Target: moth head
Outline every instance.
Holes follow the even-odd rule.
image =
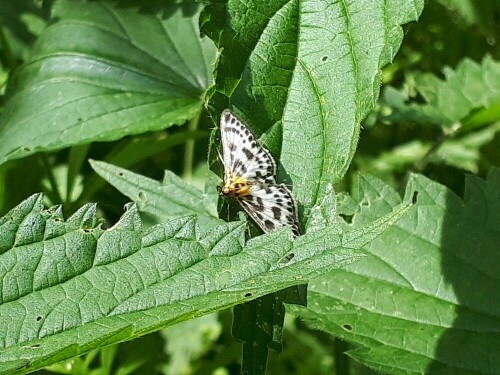
[[[236,198],[240,197],[245,196],[251,193],[252,184],[244,178],[236,175],[231,175],[227,181],[223,185],[218,187],[219,194],[222,196],[236,197]]]
[[[217,188],[217,191],[220,196],[221,196],[225,195],[223,193],[223,183],[219,183],[221,184],[218,184],[216,188]]]

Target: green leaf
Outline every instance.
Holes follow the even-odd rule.
[[[469,59],[463,59],[455,70],[444,68],[445,80],[441,80],[431,74],[419,74],[415,75],[414,89],[424,97],[426,104],[404,103],[401,96],[396,96],[393,90],[384,99],[398,112],[394,114],[400,118],[408,118],[423,123],[430,123],[442,126],[448,131],[455,131],[459,129],[464,132],[479,126],[487,125],[500,120],[500,115],[498,109],[500,102],[500,63],[489,57],[485,57],[480,65]]]
[[[175,375],[185,373],[195,373],[193,361],[197,359],[210,350],[215,341],[219,338],[222,328],[217,315],[219,314],[211,314],[199,318],[183,322],[162,331],[162,335],[167,339],[167,343],[166,350],[170,357],[170,361],[165,365],[162,373],[169,375]]]
[[[127,135],[162,129],[175,124],[181,124],[200,111],[203,95],[211,80],[210,62],[214,57],[214,49],[207,47],[208,41],[200,40],[196,16],[185,17],[179,4],[170,6],[170,12],[158,16],[142,14],[111,7],[107,2],[92,2],[58,1],[54,10],[57,20],[42,32],[32,52],[31,58],[18,73],[9,86],[10,96],[0,121],[0,163],[42,151],[49,151],[96,141],[116,140]]]
[[[433,152],[429,153],[433,145],[431,142],[427,142],[415,140],[399,145],[374,157],[370,155],[357,155],[355,163],[360,169],[365,171],[376,170],[378,175],[389,175],[395,171],[403,173],[408,169],[423,162],[438,165],[449,165],[470,172],[477,173],[479,169],[481,154],[481,148],[493,140],[495,136],[500,130],[500,122],[490,126],[467,133],[458,137],[447,139]]]
[[[224,222],[217,218],[215,209],[217,196],[205,193],[193,186],[186,183],[173,172],[166,170],[161,184],[157,181],[134,173],[122,168],[103,162],[91,160],[90,163],[94,170],[105,180],[137,204],[140,211],[155,215],[161,222],[187,215],[196,215],[202,228],[209,229]]]
[[[200,139],[208,137],[207,132],[201,131],[186,131],[184,132],[177,132],[171,135],[167,135],[160,133],[147,134],[130,138],[128,142],[124,142],[114,149],[109,152],[106,156],[106,162],[117,165],[123,167],[128,167],[148,158],[160,152],[186,142],[187,140]],[[100,189],[105,185],[105,181],[95,174],[86,180],[86,184],[84,192],[85,195],[80,199],[83,201],[87,201]]]
[[[293,185],[293,191],[307,218],[312,206],[322,199],[321,194],[329,183],[336,182],[344,176],[356,149],[361,121],[373,107],[378,97],[380,85],[380,69],[392,60],[402,41],[402,24],[417,19],[423,7],[423,1],[396,1],[376,2],[364,0],[348,3],[342,2],[296,1],[245,2],[230,0],[208,4],[200,17],[203,32],[212,37],[221,51],[216,74],[216,86],[212,92],[211,101],[216,115],[228,104],[246,119],[258,135],[273,126],[283,126],[279,176],[282,181]]]
[[[292,286],[307,283],[311,278],[359,259],[362,255],[359,250],[389,227],[409,209],[409,204],[403,205],[389,214],[361,228],[345,233],[336,233],[326,228],[292,241],[291,232],[286,229],[261,236],[244,243],[245,222],[224,223],[208,231],[201,230],[193,216],[180,217],[144,231],[135,205],[128,205],[128,210],[114,226],[107,230],[101,229],[95,214],[96,205],[85,205],[66,221],[62,218],[60,206],[44,210],[41,195],[34,195],[0,219],[0,263],[4,266],[0,271],[3,282],[0,298],[0,372],[28,372],[109,344],[132,339],[165,326],[228,307]]]
[[[500,169],[492,169],[486,181],[474,176],[467,177],[465,197],[463,201],[443,186],[418,175],[412,175],[407,187],[407,197],[413,190],[418,192],[417,203],[393,226],[374,241],[364,248],[369,255],[361,260],[340,270],[333,271],[310,282],[308,309],[290,305],[290,309],[313,326],[359,345],[358,349],[348,352],[350,356],[378,371],[393,374],[417,374],[428,373],[451,374],[500,374],[500,286],[498,281],[500,208]],[[352,224],[346,225],[344,230],[352,230],[391,210],[401,202],[398,194],[379,180],[364,175],[360,187],[359,210],[353,217]]]
[[[216,72],[216,86],[211,92],[212,112],[215,118],[228,105],[243,118],[258,136],[267,131],[271,151],[280,163],[277,179],[292,186],[294,195],[298,202],[301,222],[306,231],[322,226],[325,218],[315,217],[310,220],[311,208],[326,200],[332,183],[340,180],[346,172],[357,145],[361,119],[372,109],[378,96],[380,84],[380,68],[392,60],[402,40],[401,24],[416,19],[423,6],[423,1],[391,1],[374,5],[371,1],[359,1],[351,4],[315,1],[309,2],[289,2],[280,0],[267,2],[231,0],[209,4],[201,15],[202,30],[214,40],[221,52]],[[278,311],[282,307],[263,300],[264,309],[249,308],[256,312],[253,319],[245,318],[256,322],[255,331],[265,331],[258,326],[276,331],[280,314],[271,315],[270,311]],[[245,358],[245,346],[243,364],[249,363],[248,371],[265,368],[264,353],[254,343],[262,344],[265,339],[254,339],[248,334],[247,348],[256,348],[255,352]],[[271,338],[271,348],[280,346],[277,339]],[[266,320],[259,320],[259,315],[270,317]],[[217,154],[211,153],[213,160]]]
[[[430,158],[430,161],[436,164],[441,164],[445,163],[473,173],[478,173],[481,159],[481,151],[482,147],[491,142],[500,130],[500,122],[465,134],[463,136],[447,140],[440,146],[435,155]]]
[[[49,4],[44,4],[29,2],[16,2],[4,1],[0,3],[0,23],[2,27],[0,31],[1,48],[3,57],[0,66],[4,65],[12,72],[17,69],[19,61],[24,60],[27,56],[31,47],[37,36],[46,25]],[[4,80],[0,80],[3,85]]]
[[[452,9],[460,15],[463,21],[468,25],[475,25],[486,34],[495,35],[495,27],[496,23],[495,16],[500,8],[498,2],[494,1],[484,1],[478,2],[471,0],[438,0],[442,5],[449,9]]]

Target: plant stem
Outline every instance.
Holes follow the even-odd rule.
[[[350,371],[349,364],[349,360],[348,355],[344,354],[348,349],[348,343],[338,338],[335,338],[334,346],[335,358],[335,365],[336,369],[335,373],[341,375],[349,375]]]
[[[430,149],[427,152],[421,159],[421,160],[415,163],[413,168],[412,168],[414,172],[420,172],[424,169],[427,164],[428,161],[433,155],[448,138],[446,134],[441,134],[432,145]]]
[[[71,203],[71,198],[77,177],[79,174],[84,163],[90,147],[90,144],[84,144],[86,145],[73,146],[70,150],[68,165],[67,175],[66,198],[66,204]]]
[[[427,152],[421,159],[421,160],[415,163],[412,169],[415,172],[420,172],[424,169],[427,164],[427,161],[432,157],[445,141],[455,136],[460,128],[460,124],[456,124],[450,128],[448,131],[444,131],[436,140],[431,147]]]
[[[184,158],[183,175],[184,180],[189,181],[192,179],[193,167],[194,158],[195,140],[191,138],[186,141],[185,148]],[[192,132],[196,131],[198,126],[201,112],[200,110],[188,123],[188,131]]]
[[[52,191],[55,201],[51,202],[54,204],[59,204],[63,203],[63,201],[58,188],[57,183],[57,182],[53,173],[50,163],[46,154],[43,153],[40,155],[41,161],[45,169],[47,176],[48,179],[52,189]]]

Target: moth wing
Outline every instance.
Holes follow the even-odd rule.
[[[293,233],[295,237],[299,236],[300,232],[297,220],[297,211],[294,199],[289,189],[283,184],[267,185],[254,186],[251,194],[238,198],[239,203],[247,213],[264,232],[268,233],[279,228],[287,226],[291,227]]]
[[[226,109],[222,114],[220,122],[223,150],[223,161],[227,180],[230,173],[244,178],[249,181],[263,181],[267,183],[274,183],[274,176],[276,172],[276,164],[269,151],[264,148],[260,145],[251,131],[243,121]]]

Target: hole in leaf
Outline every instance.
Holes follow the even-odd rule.
[[[342,217],[345,222],[351,224],[353,220],[354,216],[355,215],[351,215],[341,214],[338,216]]]
[[[91,233],[92,232],[91,229],[88,229],[84,228],[83,231],[85,233]]]
[[[31,347],[29,348],[38,348],[42,345],[38,344],[34,344],[29,346]]]
[[[41,316],[37,316],[36,319],[36,321],[40,321],[44,318]]]
[[[322,59],[323,62],[328,60],[328,56],[323,56]]]
[[[253,294],[249,292],[245,294],[244,297],[251,297],[252,295]]]
[[[117,174],[121,177],[124,175],[123,172],[120,172]]]
[[[353,327],[352,326],[348,324],[344,324],[343,326],[342,324],[342,328],[347,331],[349,331],[349,332],[353,330]]]
[[[413,193],[412,200],[412,204],[416,204],[417,203],[418,191],[416,191]]]

